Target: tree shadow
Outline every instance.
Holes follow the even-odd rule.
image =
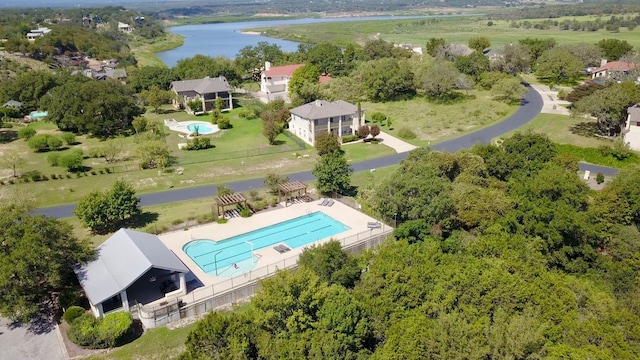
[[[16,131],[3,129],[4,130],[0,130],[0,143],[8,143],[14,141],[18,139],[18,134]]]
[[[144,227],[149,224],[158,220],[159,214],[158,212],[143,211],[140,215],[130,218],[121,223],[122,226],[127,227],[139,228]]]
[[[132,342],[141,337],[144,332],[144,328],[140,320],[133,320],[133,323],[126,336],[121,339],[122,340],[118,342],[117,346],[122,346]]]
[[[596,122],[583,122],[572,125],[570,128],[571,133],[582,136],[595,138],[599,137],[600,131]]]
[[[270,145],[282,145],[286,143],[284,140],[274,140],[274,142]]]
[[[460,92],[449,92],[437,97],[431,96],[427,96],[428,101],[437,104],[447,105],[460,103],[469,97],[470,98],[475,98],[475,95],[466,95]]]

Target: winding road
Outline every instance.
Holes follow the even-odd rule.
[[[528,86],[529,91],[523,100],[522,105],[513,115],[498,123],[461,137],[436,144],[430,147],[435,150],[454,152],[462,149],[469,148],[478,143],[488,143],[493,139],[503,134],[514,130],[529,122],[539,114],[543,106],[543,100],[538,92]],[[201,186],[144,194],[140,195],[140,205],[144,207],[211,196],[216,195],[216,185],[205,185]],[[355,172],[368,171],[372,169],[381,168],[397,164],[408,156],[408,153],[400,153],[394,155],[353,163],[352,167]],[[74,216],[73,212],[75,204],[36,209],[34,213],[57,218],[64,218]],[[262,178],[232,182],[225,185],[237,192],[241,192],[264,187]],[[601,172],[605,175],[609,176],[617,174],[617,169],[584,163],[580,163],[580,171],[588,170],[594,173]],[[309,170],[288,175],[291,181],[310,181],[315,179]]]

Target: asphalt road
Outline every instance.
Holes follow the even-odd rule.
[[[518,128],[530,121],[540,113],[543,105],[543,100],[537,92],[529,88],[529,92],[523,100],[522,105],[514,114],[501,122],[455,139],[432,145],[431,149],[453,152],[470,147],[478,143],[488,143],[494,138]],[[205,185],[201,186],[171,190],[140,195],[140,205],[144,207],[211,196],[216,195],[216,185]],[[364,161],[351,164],[354,172],[368,171],[372,169],[381,168],[397,164],[407,157],[408,153],[402,153]],[[72,217],[75,204],[36,209],[33,213],[59,218]],[[241,192],[264,187],[262,178],[232,182],[224,184],[237,192]],[[579,168],[583,171],[588,170],[594,173],[601,172],[605,175],[609,176],[617,174],[617,169],[581,163]],[[290,180],[309,181],[314,179],[310,171],[288,174]]]

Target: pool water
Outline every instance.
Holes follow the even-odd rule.
[[[198,134],[207,135],[205,134],[210,134],[216,132],[216,128],[215,130],[210,124],[204,123],[195,123],[197,124],[193,124],[187,125],[187,128],[190,132],[195,133],[197,129]]]
[[[48,113],[47,111],[34,111],[35,112],[31,112],[29,115],[32,119],[36,119],[45,117],[49,114]]]
[[[215,276],[229,276],[239,270],[246,271],[253,269],[255,262],[252,255],[252,246],[254,251],[283,243],[292,248],[299,248],[319,240],[325,239],[348,230],[350,228],[322,212],[315,212],[306,215],[216,242],[208,239],[201,239],[192,241],[183,246],[183,251],[205,272]]]

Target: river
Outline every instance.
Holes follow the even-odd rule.
[[[184,36],[184,44],[177,48],[157,53],[155,55],[168,66],[173,67],[180,59],[192,57],[199,54],[215,57],[222,56],[233,59],[242,48],[249,45],[253,46],[262,41],[279,45],[283,51],[292,52],[297,50],[298,42],[283,40],[260,35],[240,33],[244,29],[289,25],[331,22],[363,21],[420,18],[441,17],[449,15],[434,15],[432,16],[386,16],[364,17],[322,18],[315,18],[238,22],[191,25],[172,27],[168,31]]]

